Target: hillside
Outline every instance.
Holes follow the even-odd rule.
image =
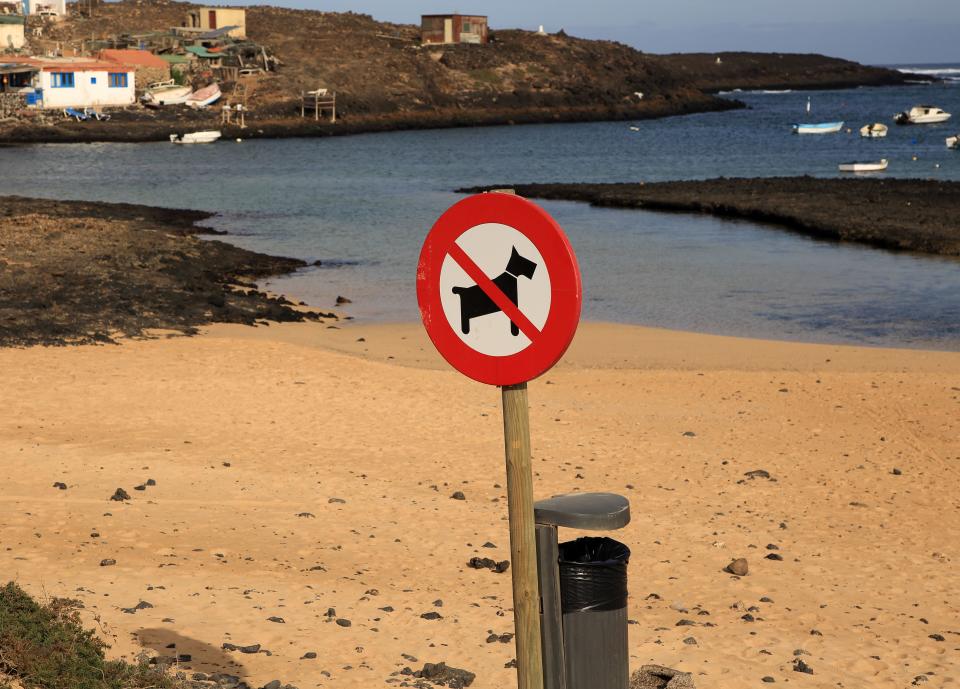
[[[277,70],[247,79],[248,130],[220,125],[219,108],[191,114],[180,108],[152,111],[134,108],[115,114],[111,122],[57,122],[52,126],[9,124],[0,134],[3,141],[131,141],[165,139],[171,131],[217,125],[228,136],[308,136],[402,129],[541,122],[641,119],[743,107],[738,101],[710,94],[723,88],[824,87],[903,82],[904,74],[820,56],[725,53],[719,65],[715,55],[651,55],[620,43],[494,28],[489,45],[420,46],[418,25],[382,23],[365,14],[324,12],[259,6],[246,8],[247,37],[277,59]],[[92,16],[82,16],[76,3],[70,5],[67,21],[45,26],[43,39],[34,41],[33,50],[89,51],[92,39],[115,46],[138,45],[132,37],[182,26],[188,13],[200,5],[166,0],[124,0],[96,5]],[[300,92],[324,87],[337,93],[337,124],[300,118]],[[223,89],[229,99],[234,84],[225,83]]]
[[[722,53],[695,53],[662,55],[657,58],[663,67],[680,79],[691,82],[706,93],[738,89],[824,89],[896,85],[902,84],[912,76],[890,69],[867,66],[852,61],[815,54],[726,52]]]

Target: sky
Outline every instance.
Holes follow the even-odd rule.
[[[355,11],[373,15],[377,19],[399,23],[418,23],[420,14],[458,12],[488,15],[491,27],[537,29],[540,24],[550,33],[562,28],[571,35],[621,41],[646,52],[712,52],[728,50],[821,53],[872,64],[921,63],[960,63],[960,0],[648,0],[588,0],[584,1],[514,0],[269,0],[269,4],[330,11]],[[266,0],[218,0],[224,4],[255,4]]]

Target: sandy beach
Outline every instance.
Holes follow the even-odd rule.
[[[300,687],[373,687],[408,679],[396,672],[439,660],[476,673],[479,688],[513,686],[513,646],[487,637],[511,632],[510,575],[466,567],[471,556],[509,557],[499,394],[446,368],[417,324],[337,328],[315,322],[264,326],[207,325],[200,336],[128,341],[116,345],[3,349],[0,430],[0,571],[39,598],[64,595],[84,602],[84,619],[110,642],[112,657],[188,654],[185,672],[230,672],[258,687],[274,678]],[[629,545],[631,670],[649,661],[692,672],[699,688],[760,686],[763,676],[805,687],[953,687],[960,678],[960,604],[956,599],[960,479],[960,354],[743,340],[607,324],[585,324],[564,361],[530,386],[536,496],[595,490],[618,491],[631,499],[634,521],[615,536]],[[735,556],[749,559],[750,574],[738,579],[721,570]],[[260,646],[257,653],[224,650],[223,645]],[[794,659],[803,658],[814,674],[794,672]],[[131,499],[109,500],[120,487]],[[758,469],[771,478],[747,478]]]

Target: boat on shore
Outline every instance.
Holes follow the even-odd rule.
[[[814,123],[796,123],[792,125],[793,133],[798,134],[826,134],[839,132],[842,128],[845,122],[842,121],[838,122]]]
[[[902,125],[911,124],[931,124],[944,122],[950,119],[951,115],[938,107],[929,105],[918,105],[913,107],[908,111],[900,112],[894,116],[894,121],[898,124]]]
[[[880,161],[872,162],[849,162],[839,164],[838,169],[842,172],[877,172],[886,170],[888,166],[888,159],[881,159]]]
[[[220,139],[222,135],[220,131],[216,130],[208,130],[189,133],[179,134],[170,134],[170,142],[177,144],[191,144],[212,143]]]
[[[946,138],[946,144],[948,148],[960,150],[960,134],[954,136]]]
[[[860,130],[861,137],[868,138],[882,138],[887,136],[888,132],[888,127],[881,123],[873,123],[863,126]]]
[[[188,86],[178,86],[171,81],[151,85],[141,99],[142,103],[146,106],[155,108],[167,105],[175,105],[185,103],[191,94],[192,89]]]
[[[189,106],[196,109],[203,108],[215,102],[220,99],[222,94],[219,85],[215,83],[206,87],[199,89],[191,94],[186,98],[185,103]]]

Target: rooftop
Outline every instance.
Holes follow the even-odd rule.
[[[105,49],[100,51],[99,59],[123,65],[134,66],[165,68],[167,67],[167,62],[152,53],[142,50],[137,50]]]

